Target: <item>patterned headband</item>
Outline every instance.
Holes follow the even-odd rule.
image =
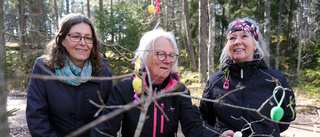
[[[257,28],[256,29],[255,25],[248,21],[242,20],[238,20],[240,21],[236,21],[234,24],[233,22],[230,28],[229,28],[227,32],[227,36],[228,36],[232,33],[236,31],[240,31],[242,30],[247,32],[250,33],[255,40],[258,41],[258,37]]]

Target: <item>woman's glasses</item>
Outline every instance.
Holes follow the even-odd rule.
[[[94,40],[94,38],[89,36],[82,37],[81,35],[77,34],[67,34],[69,37],[71,41],[76,42],[80,42],[83,37],[84,39],[84,41],[88,44],[92,44]]]
[[[175,54],[177,53],[165,54],[167,53],[163,51],[159,51],[149,50],[150,52],[154,52],[157,56],[157,58],[161,61],[165,60],[168,56],[171,62],[177,61],[175,60],[177,59],[179,55]]]

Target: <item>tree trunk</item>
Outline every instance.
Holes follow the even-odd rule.
[[[69,14],[69,0],[66,0],[66,13]]]
[[[71,2],[71,6],[69,7],[74,7],[74,0],[70,0]],[[71,8],[70,10],[71,12],[69,13],[74,13],[75,12],[75,8]]]
[[[174,10],[175,12],[174,0],[171,0],[171,6],[172,6],[170,11],[171,15],[170,19],[171,25],[170,26],[176,34],[176,32],[177,32],[175,23],[176,19],[174,18],[176,17],[175,14]]]
[[[58,15],[57,2],[58,1],[54,0],[54,9],[55,13],[56,23],[57,31],[59,28],[59,22]]]
[[[208,39],[208,5],[207,0],[199,0],[199,82],[202,83],[206,82],[207,76],[207,71],[208,65],[207,58],[208,52],[207,54],[208,49],[207,45]]]
[[[212,2],[209,5],[209,17],[210,21],[209,22],[210,27],[209,28],[209,40],[208,57],[208,65],[209,77],[215,72],[214,67],[214,56],[215,40],[215,12],[214,1],[210,1]]]
[[[264,24],[265,24],[264,27],[264,33],[266,44],[266,50],[267,54],[271,55],[270,54],[270,37],[271,35],[270,30],[271,24],[270,9],[270,2],[271,1],[267,0],[265,2],[265,6],[264,17],[265,15]],[[268,58],[267,57],[265,61],[268,66],[270,66],[270,59]]]
[[[168,0],[167,3],[167,7],[166,5],[167,9],[167,28],[165,29],[170,30],[174,29],[170,27],[172,27],[172,20],[174,17],[172,15],[173,5],[170,4],[172,4],[172,0]]]
[[[282,4],[282,0],[279,0],[279,5],[278,18],[278,22],[277,35],[277,39],[276,54],[276,58],[275,69],[278,70],[279,70],[279,64],[280,48],[280,39],[281,23],[281,14]]]
[[[24,12],[25,14],[25,5],[24,0],[20,0],[20,59],[23,60],[24,52],[25,42],[25,38],[24,38],[26,35],[25,30],[26,22]]]
[[[219,28],[221,28],[221,32],[220,34],[219,32],[220,36],[218,36],[219,46],[218,44],[219,47],[218,48],[219,50],[223,48],[224,47],[223,43],[223,39],[225,38],[224,34],[225,28],[223,24],[223,20],[221,19],[219,23]],[[225,7],[222,7],[222,16],[225,16]],[[230,22],[227,20],[226,18],[227,22]],[[230,7],[229,5],[228,7]],[[229,17],[228,19],[230,19]]]
[[[293,17],[294,0],[290,0],[290,9],[288,22],[287,29],[288,33],[287,31],[287,47],[288,47],[287,49],[288,51],[290,46],[291,48],[292,34],[291,36],[292,32],[291,29]]]
[[[88,17],[90,20],[90,0],[87,0],[87,11]]]
[[[299,25],[299,30],[298,45],[298,59],[296,72],[299,77],[300,72],[301,62],[301,56],[302,46],[303,34],[302,36],[303,30],[303,10],[304,12],[303,7],[304,9],[303,4],[303,0],[301,0],[300,8],[299,23],[298,21]]]
[[[260,2],[261,4],[260,0],[257,0],[256,9],[256,16],[255,14],[256,18],[256,20],[260,25]]]
[[[171,23],[169,21],[170,17],[168,16],[171,16],[167,13],[171,13],[169,11],[170,9],[168,5],[169,1],[170,0],[162,0],[162,2],[167,4],[167,6],[163,6],[164,12],[163,11],[165,19],[165,23],[164,27],[165,25],[165,30],[168,30],[170,26],[169,24]],[[165,5],[164,3],[163,5]]]
[[[184,13],[185,25],[185,30],[187,41],[186,43],[188,51],[187,49],[187,51],[190,56],[192,71],[195,72],[197,68],[196,67],[195,57],[191,39],[192,39],[191,37],[191,33],[189,25],[188,10],[188,0],[183,0]]]
[[[112,22],[113,20],[113,0],[110,0],[110,10],[112,11],[110,11]],[[111,38],[112,36],[111,41],[113,44],[115,42],[114,37],[115,37],[114,34],[115,36],[114,31],[111,31]]]
[[[103,13],[103,0],[99,0],[99,9],[101,16]]]
[[[3,0],[0,0],[0,40],[0,136],[3,137],[9,137],[9,128],[8,123],[6,106],[7,96],[5,89],[6,82],[5,81],[5,68],[4,64],[5,60],[5,45],[4,32],[1,30],[4,30],[4,9]]]
[[[37,35],[40,37],[36,37],[35,40],[36,41],[32,42],[33,44],[35,42],[35,45],[37,45],[36,48],[41,48],[42,47],[40,42],[38,41],[41,39],[39,34]],[[35,23],[38,30],[40,31],[41,29],[40,21],[40,17],[38,16],[36,16],[36,23]],[[40,14],[41,12],[40,0],[37,0],[37,5],[36,10],[37,8],[37,14]]]
[[[244,4],[243,0],[240,0],[240,11],[239,16],[241,19],[243,12]]]

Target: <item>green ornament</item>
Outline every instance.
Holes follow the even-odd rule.
[[[285,91],[283,87],[282,86],[278,86],[274,89],[273,94],[273,96],[275,101],[277,104],[277,106],[273,107],[270,112],[270,116],[272,120],[276,121],[280,121],[282,118],[284,114],[284,111],[282,107],[281,109],[281,105],[285,96]],[[278,89],[282,89],[283,93],[280,101],[278,104],[278,101],[275,95],[276,91],[280,90]]]
[[[271,119],[275,120],[276,121],[280,121],[284,114],[284,111],[281,107],[277,106],[272,108],[270,113]]]

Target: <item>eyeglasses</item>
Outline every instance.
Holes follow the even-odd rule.
[[[84,38],[84,41],[88,44],[92,44],[94,40],[94,37],[87,36],[83,37],[82,36],[78,34],[67,34],[69,37],[71,41],[76,42],[80,42],[82,38]]]
[[[179,55],[175,54],[177,53],[165,54],[167,53],[163,51],[159,51],[149,50],[150,52],[154,52],[157,56],[157,57],[160,61],[164,61],[167,57],[168,56],[171,62],[177,61],[175,60],[177,59]]]

